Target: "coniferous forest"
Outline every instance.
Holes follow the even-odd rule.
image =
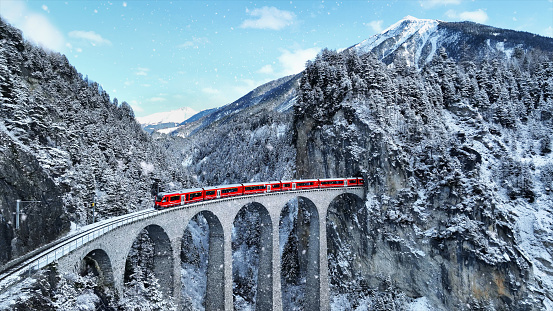
[[[24,41],[20,32],[0,20],[0,263],[5,263],[95,220],[151,207],[151,196],[159,191],[207,185],[264,180],[364,176],[366,197],[358,200],[344,199],[328,208],[327,233],[328,254],[331,310],[408,310],[419,304],[437,310],[543,310],[553,306],[553,259],[550,251],[553,219],[553,57],[550,38],[537,38],[508,52],[493,49],[476,55],[441,48],[422,66],[416,66],[401,53],[386,55],[386,63],[374,54],[348,49],[341,52],[325,49],[298,75],[271,82],[240,99],[184,127],[173,136],[144,133],[128,104],[111,98],[98,84],[79,74],[63,55],[46,51]],[[177,306],[160,292],[152,267],[153,243],[146,230],[136,239],[125,269],[125,289],[121,297],[99,283],[92,270],[70,277],[57,275],[55,266],[34,276],[34,281],[8,306],[26,310],[72,310],[83,304],[99,310],[172,310]],[[287,206],[281,217],[282,285],[284,310],[303,309],[306,302],[306,265],[299,250],[308,243],[299,237],[310,235],[313,208],[301,198]],[[234,305],[244,309],[255,308],[255,289],[256,261],[259,214],[241,213],[233,241],[233,256],[246,258],[234,271]],[[204,278],[207,225],[201,215],[192,220],[183,236],[182,277]],[[448,24],[457,31],[464,31],[472,41],[485,42],[492,30],[473,23]],[[185,308],[204,308],[205,288],[190,286],[182,289]],[[20,230],[15,230],[12,216],[17,198],[42,202],[28,207]],[[514,32],[518,41],[526,35]]]

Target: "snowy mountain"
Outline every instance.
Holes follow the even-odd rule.
[[[328,262],[331,310],[553,310],[553,257],[551,253],[553,214],[553,39],[466,22],[450,23],[408,17],[376,36],[340,53],[324,49],[300,74],[266,83],[232,104],[194,116],[171,135],[148,136],[138,129],[127,104],[119,104],[65,66],[59,56],[36,57],[45,54],[2,32],[9,44],[0,46],[2,77],[9,77],[2,86],[0,141],[0,172],[7,176],[38,170],[34,177],[0,184],[0,190],[25,192],[20,188],[43,184],[63,194],[63,204],[88,217],[82,206],[89,192],[104,200],[100,206],[118,206],[117,210],[103,210],[104,216],[125,210],[113,197],[139,204],[152,188],[165,190],[173,186],[209,185],[261,180],[362,175],[365,179],[366,198],[340,197],[327,208],[327,230]],[[126,272],[137,272],[126,282],[124,296],[118,300],[88,275],[72,278],[38,275],[35,287],[13,301],[24,309],[47,309],[59,300],[76,309],[81,296],[91,297],[91,308],[121,306],[132,300],[142,301],[144,308],[163,301],[156,293],[155,275],[148,263],[153,261],[152,242],[146,234],[135,240]],[[311,214],[307,200],[291,201],[281,214],[282,290],[283,310],[306,309],[304,276],[308,271],[301,256],[309,242]],[[183,238],[182,279],[205,280],[205,256],[208,244],[205,221],[196,218]],[[250,213],[233,228],[233,256],[254,258],[260,247],[255,213]],[[238,310],[255,309],[256,278],[233,273],[233,299]],[[205,308],[205,281],[182,289],[191,310]],[[42,65],[24,67],[32,76],[24,76],[17,65],[24,56]],[[13,238],[12,225],[2,220],[0,234],[9,229],[2,252]],[[13,212],[13,202],[0,198],[3,216]],[[236,263],[242,271],[255,271],[255,260]],[[69,90],[55,88],[68,82],[55,80],[65,76],[73,77]],[[43,106],[43,98],[69,98],[70,106],[60,99]],[[44,221],[52,224],[62,208]],[[98,120],[110,121],[103,127]]]
[[[218,122],[224,122],[232,117],[241,113],[249,108],[254,106],[259,110],[262,106],[265,110],[283,113],[290,112],[294,101],[295,89],[299,80],[300,75],[294,75],[278,79],[267,83],[258,87],[237,100],[227,105],[215,109],[203,111],[199,113],[180,125],[184,125],[170,134],[182,137],[186,137],[200,130]]]
[[[198,113],[197,111],[192,108],[188,107],[183,107],[176,110],[165,112],[160,112],[156,113],[143,117],[137,117],[136,119],[146,131],[150,133],[157,130],[165,130],[173,128],[184,122]]]
[[[390,65],[396,57],[405,60],[406,64],[420,69],[435,57],[439,49],[443,48],[450,57],[456,60],[467,60],[476,61],[498,56],[511,57],[517,49],[521,51],[536,48],[548,51],[553,50],[551,39],[524,32],[496,28],[471,22],[463,22],[453,23],[427,19],[418,19],[408,15],[382,32],[350,48],[356,51],[361,55],[370,52],[385,63]]]

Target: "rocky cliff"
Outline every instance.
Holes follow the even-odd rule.
[[[329,213],[328,238],[333,304],[335,310],[354,308],[364,305],[377,309],[399,308],[410,300],[422,299],[431,309],[452,310],[492,309],[497,310],[540,310],[551,306],[552,259],[549,251],[552,215],[551,172],[553,168],[551,117],[553,106],[552,56],[538,52],[523,54],[518,58],[460,63],[452,61],[443,50],[423,71],[415,71],[412,67],[389,68],[370,55],[324,51],[307,68],[301,80],[295,112],[295,139],[298,177],[364,175],[367,192],[365,207],[357,211],[346,205]]]

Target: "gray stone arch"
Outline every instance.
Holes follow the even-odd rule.
[[[151,270],[158,280],[161,290],[165,296],[170,297],[173,293],[173,270],[174,272],[173,251],[169,236],[161,226],[154,224],[150,224],[142,229],[135,238],[133,244],[144,237],[143,234],[147,235],[146,247],[140,255],[147,257],[144,263],[147,268]],[[126,259],[126,264],[124,280],[127,282],[129,275],[129,259],[131,255],[135,250],[131,247]]]
[[[203,301],[194,301],[188,302],[191,308],[195,308],[194,305],[200,303],[207,310],[224,310],[224,288],[225,284],[224,267],[224,232],[220,220],[211,211],[205,210],[194,215],[188,223],[184,232],[181,245],[181,262],[184,266],[206,274],[199,276],[206,279],[200,282],[205,284],[205,288],[203,288]],[[204,235],[207,239],[207,245],[203,245],[202,237],[192,236],[191,230],[198,230],[203,231],[195,235]],[[192,280],[186,279],[183,275],[182,292],[184,293]],[[193,245],[198,238],[201,245]],[[193,262],[198,261],[196,266]],[[192,224],[195,228],[191,228]],[[203,260],[207,262],[200,262]]]
[[[98,284],[103,286],[114,287],[115,284],[114,279],[112,264],[110,259],[108,255],[104,250],[100,249],[94,249],[84,256],[81,262],[80,274],[83,276],[91,274],[98,277]]]
[[[300,196],[288,201],[281,211],[279,223],[280,243],[281,281],[283,310],[289,310],[297,308],[308,311],[315,311],[320,310],[320,227],[319,212],[313,201],[305,197]]]
[[[256,311],[272,310],[273,306],[273,272],[272,268],[273,242],[273,231],[271,218],[269,213],[265,206],[256,202],[252,202],[247,204],[240,209],[236,215],[233,223],[232,238],[232,266],[234,306],[239,308],[243,304],[249,304],[250,308],[254,307]]]
[[[332,200],[328,206],[326,218],[326,233],[328,268],[328,273],[330,309],[333,310],[332,302],[338,296],[342,296],[342,301],[348,301],[353,304],[368,290],[367,285],[368,258],[372,251],[368,220],[368,211],[362,198],[352,193],[343,193]]]

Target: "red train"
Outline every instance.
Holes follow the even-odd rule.
[[[173,192],[162,192],[155,196],[154,209],[163,209],[182,205],[195,202],[223,198],[228,197],[263,193],[283,191],[288,191],[325,188],[346,187],[361,186],[365,184],[363,178],[351,177],[353,178],[339,178],[281,181],[250,183],[238,184],[189,189]]]

